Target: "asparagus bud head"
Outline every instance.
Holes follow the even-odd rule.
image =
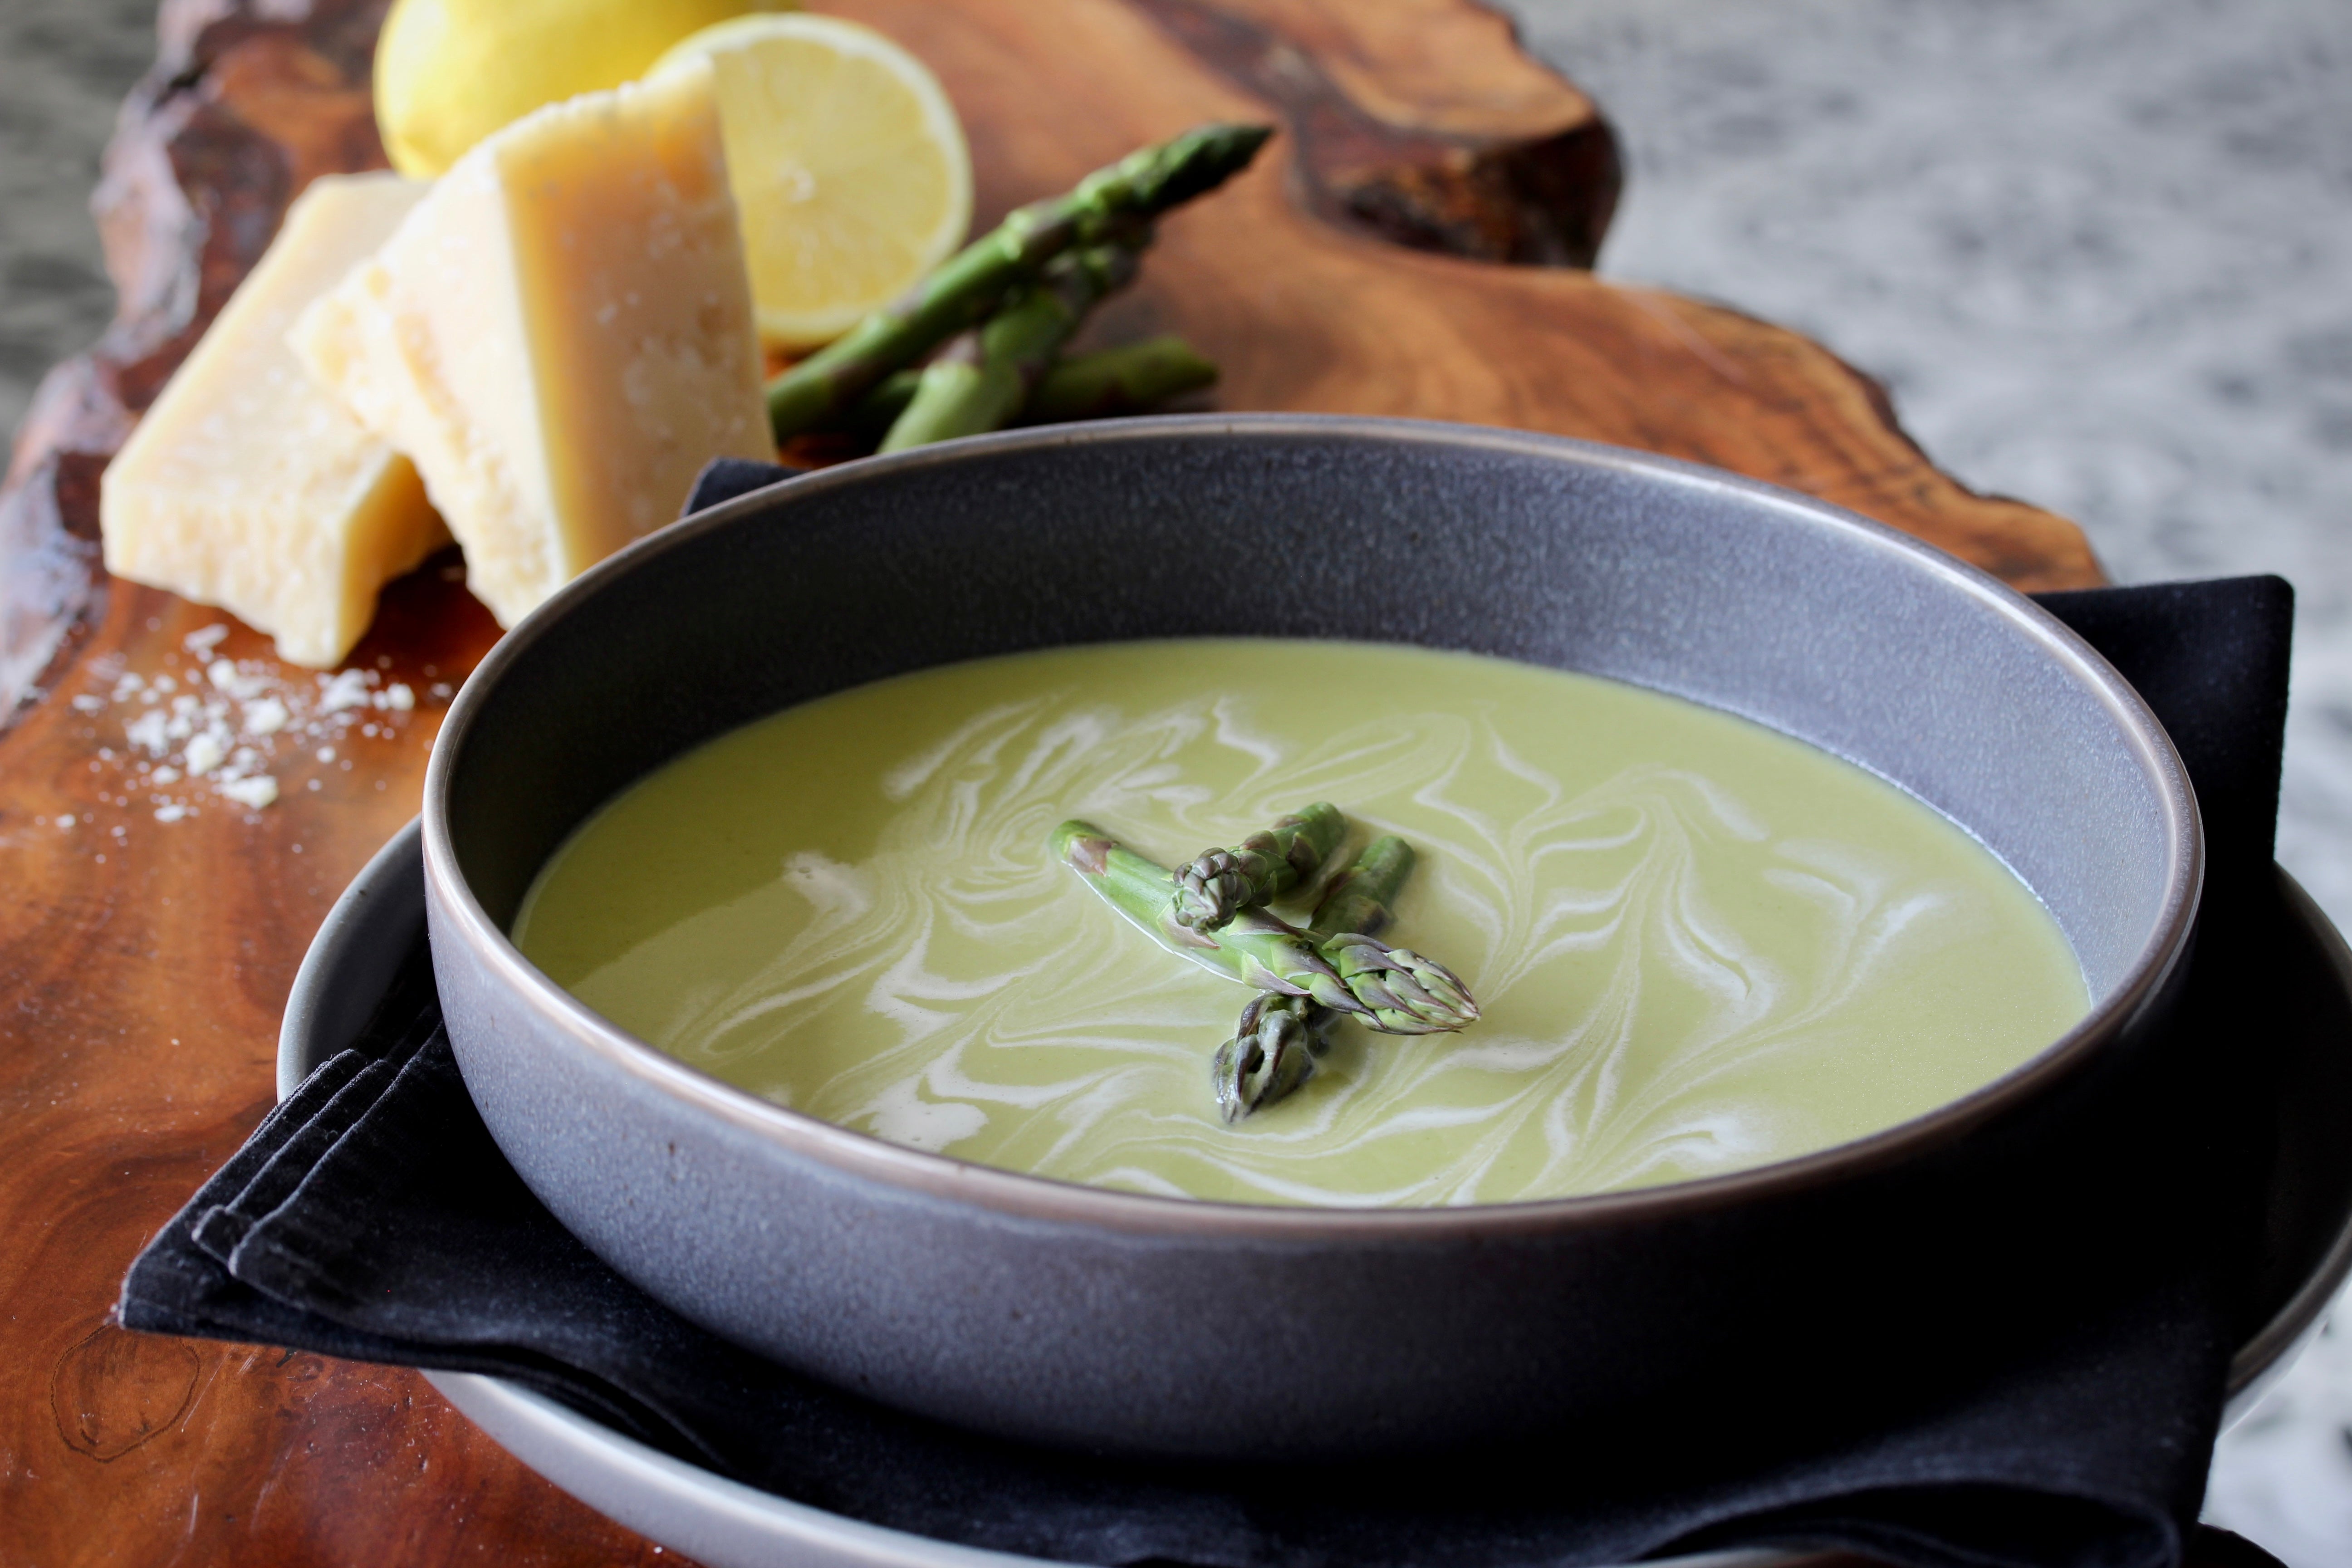
[[[1087,175],[1074,191],[1075,205],[1103,219],[1131,215],[1153,216],[1212,191],[1248,165],[1275,131],[1271,124],[1218,122],[1195,127],[1166,142],[1138,150],[1118,163]]]
[[[1404,948],[1392,948],[1362,932],[1348,932],[1328,939],[1320,949],[1367,1017],[1369,1026],[1384,1033],[1412,1035],[1460,1030],[1480,1017],[1480,1008],[1462,981],[1443,965]]]
[[[1255,832],[1234,848],[1212,848],[1177,869],[1173,917],[1178,923],[1208,933],[1230,923],[1241,910],[1272,901],[1286,891],[1311,879],[1346,834],[1346,818],[1328,802],[1318,802],[1278,820],[1272,827]]]
[[[1234,1037],[1221,1046],[1213,1061],[1213,1085],[1223,1119],[1230,1123],[1287,1096],[1310,1078],[1321,1055],[1328,1049],[1330,1031],[1339,1015],[1302,998],[1270,994],[1253,999],[1244,1009]]]

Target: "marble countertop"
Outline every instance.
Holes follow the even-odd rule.
[[[1889,384],[1907,426],[1943,466],[1977,488],[2020,495],[2077,519],[2118,581],[2276,571],[2296,584],[2301,603],[2280,858],[2342,924],[2352,924],[2352,10],[2336,0],[2274,0],[2257,9],[2192,0],[1517,0],[1529,42],[1601,100],[1627,143],[1629,188],[1601,270],[1720,300],[1811,333]],[[43,372],[96,338],[113,302],[86,202],[117,104],[153,55],[152,0],[11,0],[0,9],[0,427],[14,431]],[[2352,1567],[2352,1330],[2327,1334],[2217,1453],[2208,1513],[2301,1568]]]

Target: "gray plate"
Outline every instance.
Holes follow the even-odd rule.
[[[1034,1563],[1035,1560],[971,1548],[858,1522],[734,1482],[648,1447],[522,1387],[484,1375],[429,1372],[429,1382],[490,1436],[549,1480],[614,1520],[712,1568],[981,1568]],[[2226,1420],[2236,1421],[2303,1351],[2352,1266],[2352,1147],[2335,1134],[2352,1110],[2352,952],[2301,889],[2280,873],[2299,940],[2283,963],[2291,994],[2281,1011],[2290,1038],[2279,1091],[2279,1162],[2272,1175],[2263,1266],[2268,1315],[2235,1352]],[[419,825],[412,821],[365,867],[330,912],[298,973],[285,1012],[278,1060],[278,1093],[289,1096],[315,1066],[355,1037],[425,922]],[[1675,1568],[1783,1568],[1807,1560],[1774,1552],[1735,1552],[1671,1559]]]

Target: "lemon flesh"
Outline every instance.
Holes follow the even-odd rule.
[[[794,351],[826,342],[919,282],[962,243],[971,213],[970,157],[960,122],[939,82],[920,62],[877,31],[835,17],[795,14],[744,16],[709,26],[675,46],[654,68],[656,75],[691,58],[708,57],[716,74],[730,184],[737,201],[761,337],[773,347]]]
[[[752,10],[782,8],[791,0],[395,0],[383,27],[374,63],[375,108],[381,135],[394,167],[412,178],[437,177],[475,143],[541,105],[617,86],[642,76],[671,45],[718,20]]]

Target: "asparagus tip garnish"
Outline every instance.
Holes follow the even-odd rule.
[[[1219,1102],[1230,1121],[1271,1102],[1304,1082],[1339,1015],[1354,1016],[1377,1032],[1416,1035],[1460,1029],[1478,1017],[1478,1006],[1461,980],[1444,966],[1408,949],[1390,947],[1370,933],[1388,920],[1391,903],[1414,861],[1411,848],[1391,837],[1377,840],[1326,891],[1310,928],[1301,931],[1255,903],[1241,910],[1213,934],[1178,924],[1171,914],[1177,888],[1171,873],[1091,823],[1073,818],[1059,825],[1048,837],[1055,857],[1079,873],[1096,894],[1168,950],[1265,993],[1244,1010],[1240,1029],[1218,1054],[1213,1071]],[[1332,830],[1327,823],[1310,832],[1307,824],[1324,811],[1338,818],[1337,809],[1321,803],[1297,815],[1296,834],[1304,840]]]
[[[1165,868],[1131,850],[1097,826],[1078,818],[1061,822],[1047,837],[1053,857],[1079,873],[1099,898],[1171,952],[1232,977],[1243,978],[1231,955],[1223,952],[1213,940],[1176,925],[1168,917],[1169,872]]]
[[[1397,967],[1412,987],[1412,994],[1399,994],[1402,985],[1383,985],[1374,998],[1389,1006],[1385,1017],[1374,1010],[1363,1022],[1398,1036],[1441,1030],[1432,1018],[1477,1018],[1477,1003],[1450,971],[1409,951],[1381,946],[1376,938],[1395,915],[1396,898],[1413,873],[1413,847],[1394,835],[1382,835],[1327,884],[1307,931],[1328,955],[1337,944],[1350,948],[1350,962],[1365,968],[1360,985],[1370,983],[1377,963]],[[1342,1009],[1299,996],[1259,996],[1242,1009],[1242,1024],[1216,1055],[1208,1075],[1225,1121],[1239,1121],[1305,1085],[1329,1046]]]
[[[1444,965],[1403,947],[1392,948],[1363,933],[1342,933],[1324,942],[1319,951],[1339,973],[1350,994],[1370,1015],[1368,1025],[1382,1032],[1400,1034],[1438,1033],[1463,1029],[1480,1016],[1480,1008],[1464,983]]]
[[[1288,1095],[1312,1076],[1318,1058],[1328,1047],[1328,1033],[1338,1015],[1302,998],[1268,994],[1254,998],[1244,1009],[1234,1036],[1221,1046],[1212,1063],[1213,1086],[1223,1119],[1230,1124]]]
[[[1336,806],[1320,801],[1278,820],[1273,826],[1252,834],[1233,848],[1212,848],[1177,869],[1173,917],[1180,925],[1213,932],[1231,922],[1241,910],[1268,902],[1310,879],[1346,834],[1346,820]]]

